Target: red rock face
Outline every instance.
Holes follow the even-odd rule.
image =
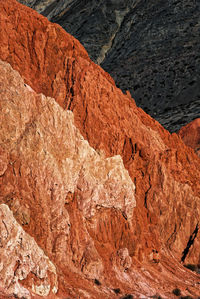
[[[72,112],[63,110],[53,99],[37,94],[27,85],[22,80],[17,72],[12,70],[11,66],[4,62],[0,62],[1,110],[1,176],[0,201],[4,203],[0,205],[0,238],[1,242],[0,253],[1,260],[0,277],[0,289],[3,299],[13,295],[19,298],[37,298],[37,294],[46,298],[61,298],[65,296],[87,298],[116,298],[116,292],[122,295],[130,293],[136,296],[152,296],[159,292],[171,299],[171,289],[179,286],[184,294],[198,294],[198,276],[187,272],[175,259],[167,257],[162,251],[153,250],[149,256],[149,260],[140,264],[134,253],[136,229],[133,225],[133,212],[135,208],[135,202],[134,197],[135,187],[123,165],[120,156],[105,158],[103,154],[96,152],[80,134],[74,125]],[[186,281],[178,283],[177,278],[184,274]]]
[[[198,156],[199,155],[200,157],[200,118],[198,118],[196,119],[187,125],[181,128],[178,134],[182,139],[186,145],[194,149]]]
[[[30,292],[20,286],[18,280],[25,281],[23,284],[34,293],[42,296],[46,296],[58,290],[57,279],[51,287],[52,275],[56,273],[55,266],[42,254],[42,250],[37,248],[38,245],[43,248],[46,254],[56,261],[56,266],[65,273],[70,270],[91,280],[98,279],[103,276],[104,267],[102,258],[94,245],[94,241],[90,234],[98,235],[98,223],[94,220],[102,213],[108,214],[111,209],[126,222],[127,230],[132,222],[132,213],[135,206],[135,187],[124,166],[120,156],[105,158],[92,149],[73,124],[73,115],[71,111],[64,111],[53,99],[38,95],[27,85],[25,85],[17,72],[12,70],[9,64],[0,62],[1,104],[1,158],[2,162],[0,200],[8,205],[0,207],[0,223],[1,239],[0,255],[3,265],[0,273],[4,279],[0,287],[8,288],[8,294],[14,294],[19,297],[25,296],[30,298]],[[42,280],[38,285],[33,282],[29,272]],[[22,230],[21,226],[36,239],[37,243]],[[12,216],[7,206],[9,206],[18,222]],[[52,272],[51,281],[47,274]],[[112,252],[117,251],[111,246]],[[122,227],[121,233],[126,229]],[[100,232],[98,237],[102,238]]]
[[[38,93],[54,97],[61,107],[73,111],[76,125],[92,147],[103,157],[110,157],[114,155],[121,155],[125,166],[135,186],[136,207],[124,204],[120,200],[124,195],[119,192],[114,196],[120,206],[109,205],[116,188],[112,189],[107,181],[102,184],[100,204],[93,206],[90,202],[96,179],[92,181],[90,172],[86,170],[79,178],[80,189],[68,175],[63,181],[63,172],[57,171],[63,164],[62,160],[69,148],[65,147],[66,136],[71,136],[69,131],[64,133],[68,121],[55,122],[50,120],[55,113],[55,106],[49,106],[49,111],[42,121],[43,131],[41,137],[46,130],[51,136],[47,134],[44,140],[50,140],[48,146],[41,142],[41,138],[33,138],[37,127],[34,121],[35,111],[40,111],[47,100],[43,99],[43,105],[39,104],[38,95],[31,98],[29,90],[22,92],[31,99],[26,103],[34,103],[32,108],[27,110],[22,119],[31,119],[26,126],[21,123],[20,114],[23,108],[23,96],[21,96],[22,107],[18,107],[19,122],[17,127],[13,117],[6,122],[1,142],[7,142],[7,133],[12,127],[8,146],[1,149],[1,202],[8,204],[18,222],[25,226],[25,230],[36,239],[37,243],[57,266],[59,270],[59,292],[76,298],[77,293],[90,298],[110,298],[116,295],[113,289],[120,288],[122,293],[142,294],[148,296],[158,293],[170,298],[173,287],[180,287],[183,295],[199,295],[199,288],[195,281],[197,277],[181,266],[180,261],[198,264],[200,259],[199,250],[200,241],[198,227],[200,212],[200,161],[197,155],[183,143],[175,133],[171,135],[154,120],[135,105],[129,94],[124,95],[116,86],[108,74],[89,60],[87,53],[77,41],[57,25],[49,23],[44,17],[12,0],[0,3],[1,16],[0,21],[0,35],[1,39],[0,58],[10,63],[20,74],[28,85]],[[10,154],[7,149],[21,137],[20,128],[28,128],[29,139],[23,139],[18,148]],[[54,226],[53,219],[57,218],[61,221]],[[30,220],[24,223],[24,217],[21,210],[25,211],[25,218]],[[71,184],[71,189],[67,189],[65,181]],[[81,147],[79,159],[85,153]],[[51,199],[55,200],[57,208],[52,205]],[[28,140],[34,141],[27,149]],[[116,180],[114,186],[120,185],[120,180]],[[47,149],[50,158],[45,160]],[[105,196],[110,199],[106,206]],[[26,198],[23,205],[20,198]],[[31,148],[40,156],[36,157]],[[68,226],[73,223],[70,233]],[[104,170],[108,165],[104,162],[103,166]],[[30,173],[31,168],[34,172],[34,176]],[[120,173],[115,165],[116,173]],[[19,160],[20,148],[22,155]],[[11,77],[8,82],[13,83]],[[94,276],[97,280],[94,285]],[[16,179],[14,173],[18,174]],[[185,279],[183,283],[183,272]]]

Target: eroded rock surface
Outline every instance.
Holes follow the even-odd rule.
[[[92,149],[73,124],[73,114],[69,111],[64,111],[54,100],[35,93],[6,62],[0,62],[1,112],[1,158],[3,167],[1,175],[0,201],[6,203],[0,205],[0,225],[1,239],[0,255],[1,259],[0,284],[0,297],[9,298],[13,295],[19,298],[37,298],[37,294],[50,299],[70,297],[91,298],[115,298],[118,291],[120,295],[131,294],[148,298],[158,293],[171,298],[170,288],[178,285],[184,294],[192,294],[186,288],[191,288],[193,294],[198,294],[198,275],[190,274],[173,259],[173,267],[168,265],[172,261],[160,256],[160,262],[158,259],[159,253],[155,251],[150,254],[147,262],[142,263],[142,267],[133,254],[134,239],[132,235],[136,233],[132,218],[135,205],[134,194],[135,188],[119,156],[108,158]],[[183,272],[186,282],[178,281],[177,276],[181,276]],[[155,269],[153,263],[160,264]],[[178,268],[173,269],[175,263]],[[44,249],[39,249],[38,244]],[[162,280],[162,288],[159,287]],[[52,263],[47,256],[51,257]],[[28,233],[35,238],[30,237]]]
[[[94,279],[100,277],[104,268],[102,260],[87,230],[86,218],[91,222],[99,210],[114,209],[123,215],[131,225],[135,201],[134,197],[135,187],[123,165],[123,161],[120,156],[105,158],[92,149],[73,124],[73,117],[72,112],[63,110],[53,99],[35,94],[21,79],[17,72],[12,70],[8,64],[1,62],[0,66],[1,70],[1,132],[0,136],[2,168],[1,173],[1,190],[0,197],[1,201],[9,205],[18,221],[36,240],[49,256],[57,263],[78,273],[83,273],[87,278]],[[5,237],[15,249],[18,241],[22,248],[26,242],[28,247],[24,254],[30,255],[28,249],[33,248],[35,256],[35,263],[30,259],[30,264],[24,262],[25,257],[19,263],[15,272],[16,279],[25,279],[30,271],[40,278],[45,278],[47,267],[43,261],[43,265],[34,249],[36,244],[23,240],[19,242],[23,230],[15,221],[9,230],[19,229],[17,240]],[[44,295],[48,295],[50,287],[46,282],[46,291],[38,286],[32,287],[34,292]],[[9,267],[14,268],[17,258],[10,256],[11,262]],[[39,271],[35,265],[36,261],[41,269],[41,275],[33,271]],[[69,214],[78,213],[80,219],[77,221],[76,217]],[[6,226],[6,219],[1,217],[2,221]],[[83,226],[80,230],[75,224]],[[10,284],[3,272],[4,279]],[[4,210],[9,207],[3,205]],[[6,254],[13,254],[8,250]],[[91,229],[95,229],[92,224]],[[5,283],[1,287],[6,287]]]
[[[20,0],[20,2],[30,6],[49,18],[50,20],[59,24],[81,42],[87,50],[91,58],[109,72],[116,81],[117,85],[124,91],[129,90],[139,106],[149,113],[168,129],[174,132],[200,115],[200,111],[199,44],[200,8],[198,1],[184,0],[161,0],[153,1],[139,0],[135,1],[123,0],[98,1],[94,0],[84,1],[77,0],[65,1],[50,1],[42,0],[36,1]]]
[[[37,244],[34,239],[27,234],[17,222],[14,217],[8,206],[4,204],[0,204],[0,257],[1,261],[0,266],[0,287],[6,290],[7,295],[14,295],[18,298],[31,298],[31,293],[43,296],[47,296],[50,294],[56,294],[58,288],[56,268],[43,251]],[[24,280],[28,281],[29,288],[23,286],[23,282]]]
[[[200,156],[200,118],[198,118],[196,119],[187,125],[181,128],[179,132],[178,133],[180,137],[181,137],[185,144],[194,149],[196,153]]]
[[[1,148],[2,197],[4,202],[10,206],[16,218],[35,239],[48,256],[59,267],[60,291],[74,298],[79,294],[91,298],[110,298],[116,295],[113,289],[120,288],[121,294],[130,293],[137,296],[152,296],[157,293],[171,299],[172,288],[180,287],[183,295],[192,295],[196,297],[199,293],[198,276],[183,268],[179,262],[199,264],[199,229],[198,225],[200,210],[199,159],[192,149],[188,148],[175,133],[171,135],[161,127],[158,123],[136,106],[129,93],[125,95],[117,88],[109,75],[91,61],[81,45],[57,25],[53,25],[33,11],[11,0],[0,3],[1,15],[0,22],[2,46],[0,50],[0,57],[10,63],[14,69],[18,70],[28,86],[16,82],[13,92],[20,85],[22,98],[30,98],[25,102],[19,99],[20,113],[14,105],[19,125],[19,129],[15,124],[15,117],[8,118],[10,107],[1,114],[9,119],[3,122],[5,132],[12,132],[9,138],[2,134],[3,143],[12,141],[13,147]],[[90,157],[81,169],[79,162],[86,160],[85,149],[89,145],[82,138],[80,151],[72,143],[69,149],[64,136],[72,140],[68,121],[72,113],[64,111],[57,105],[53,104],[54,100],[36,94],[28,87],[52,97],[63,107],[73,111],[76,125],[84,137],[97,152],[91,149],[98,161],[104,161],[98,171],[93,173],[92,165],[99,167],[101,163],[90,164]],[[127,172],[120,173],[122,162],[119,157],[106,159],[115,155],[120,155],[136,189],[128,179],[125,189],[119,182],[127,179]],[[114,182],[104,178],[104,170],[114,165]],[[130,186],[135,193],[136,208],[130,198]],[[27,111],[26,122],[21,120],[20,115],[23,110]],[[13,75],[9,82],[8,89],[14,81]],[[115,191],[119,183],[122,193]],[[112,196],[118,198],[113,207]],[[12,106],[12,98],[6,104]],[[96,191],[100,196],[96,202]],[[76,167],[79,174],[76,181]],[[73,124],[73,132],[78,132]],[[73,172],[67,174],[66,168]],[[100,187],[95,190],[96,182]],[[93,196],[92,202],[87,199]],[[129,267],[122,267],[123,263]],[[70,157],[66,162],[65,157]]]

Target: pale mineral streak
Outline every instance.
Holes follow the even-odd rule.
[[[76,194],[78,208],[85,219],[92,219],[100,208],[116,209],[125,216],[130,223],[135,205],[134,193],[136,188],[124,167],[122,159],[119,155],[109,158],[105,158],[96,152],[82,136],[74,124],[72,111],[65,111],[51,98],[36,94],[25,85],[19,74],[11,68],[10,64],[0,61],[1,110],[0,133],[1,156],[3,168],[1,172],[3,177],[10,175],[14,178],[8,180],[7,185],[1,186],[1,201],[8,203],[19,223],[31,227],[33,231],[41,233],[42,237],[36,238],[45,251],[57,258],[57,260],[67,267],[71,267],[76,272],[83,272],[86,277],[93,278],[100,276],[104,268],[100,257],[90,236],[87,232],[84,221],[86,246],[77,242],[78,252],[74,255],[74,248],[71,253],[69,243],[71,228],[74,224],[71,219],[65,206],[69,204],[69,194]],[[47,296],[52,287],[54,291],[56,286],[44,285],[32,285],[32,291],[42,296]],[[44,278],[49,267],[45,264],[39,271],[34,265],[37,277]],[[21,271],[18,279],[25,279],[28,273]],[[23,231],[18,223],[14,219],[13,227],[17,224],[17,228]],[[32,246],[32,250],[36,250],[36,242]],[[12,263],[17,262],[13,258]],[[8,169],[12,169],[10,174]]]
[[[36,284],[32,278],[32,289],[34,293],[43,296],[47,296],[51,289],[57,289],[57,277],[56,268],[43,251],[37,244],[34,239],[27,234],[17,222],[14,217],[8,206],[4,204],[0,204],[0,258],[1,262],[0,267],[0,287],[5,289],[8,295],[14,295],[18,298],[31,298],[29,290],[24,287],[19,282],[23,280],[31,273],[38,279]],[[53,285],[50,283],[48,271],[52,274],[54,278]]]
[[[74,124],[73,113],[70,111],[65,111],[58,105],[54,99],[40,95],[34,95],[29,92],[29,87],[25,86],[19,75],[7,64],[1,61],[2,80],[4,80],[4,87],[3,96],[1,100],[2,104],[1,123],[1,143],[3,148],[19,154],[26,162],[26,166],[30,165],[29,170],[36,170],[32,167],[34,163],[38,163],[38,167],[36,171],[42,176],[46,169],[51,168],[55,176],[64,184],[58,187],[54,187],[54,191],[53,198],[57,201],[60,195],[60,202],[64,203],[67,192],[81,191],[81,200],[78,201],[80,208],[86,218],[94,216],[96,208],[100,206],[111,208],[115,208],[126,214],[129,220],[131,220],[135,201],[134,195],[135,187],[129,176],[128,172],[124,167],[122,159],[119,155],[109,158],[104,158],[96,152],[82,136]],[[8,85],[5,84],[6,79],[4,79],[8,73],[13,78],[13,83]],[[46,183],[50,189],[50,179]],[[56,184],[53,179],[52,184]]]

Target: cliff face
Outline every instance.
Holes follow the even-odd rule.
[[[192,149],[188,148],[175,133],[171,135],[141,109],[137,107],[129,94],[124,95],[115,85],[111,77],[91,61],[83,47],[60,27],[47,21],[44,17],[12,0],[0,3],[1,16],[0,20],[1,36],[0,58],[10,64],[24,78],[26,87],[18,74],[5,63],[1,63],[2,116],[1,143],[1,202],[9,206],[18,222],[28,234],[34,237],[37,243],[56,266],[59,279],[57,296],[68,295],[75,299],[78,294],[84,298],[111,298],[120,288],[120,294],[131,293],[135,295],[151,296],[158,293],[171,299],[173,288],[180,287],[183,295],[199,295],[199,287],[197,283],[198,276],[183,268],[179,262],[199,264],[199,235],[198,230],[200,187],[199,182],[200,172],[199,159]],[[75,126],[73,122],[72,113],[66,109],[73,110]],[[52,99],[44,96],[54,97],[57,103]]]
[[[72,112],[63,110],[53,99],[35,94],[28,85],[24,84],[18,73],[14,72],[9,65],[1,62],[1,164],[1,202],[8,204],[2,206],[1,224],[3,231],[1,229],[3,248],[0,252],[1,259],[7,260],[0,272],[4,279],[1,286],[5,288],[9,285],[8,292],[21,296],[30,297],[27,291],[23,293],[18,285],[18,280],[25,280],[27,285],[37,294],[47,296],[51,291],[50,286],[46,281],[47,272],[53,272],[53,263],[50,269],[41,252],[37,248],[37,243],[55,262],[57,267],[66,273],[70,269],[77,273],[81,273],[89,279],[99,279],[104,269],[102,259],[94,245],[94,241],[90,235],[98,233],[98,226],[102,225],[101,216],[112,213],[117,218],[123,218],[118,234],[127,235],[131,225],[135,201],[134,197],[135,187],[123,165],[121,157],[104,158],[92,149],[73,124],[73,117]],[[30,277],[30,286],[26,279],[30,271],[41,279],[46,278],[35,287]],[[31,235],[35,237],[36,243],[31,238],[27,237],[21,226]],[[11,208],[18,223],[13,219],[7,205]],[[52,292],[57,293],[58,286],[54,285]],[[102,237],[99,231],[97,239]],[[12,243],[12,249],[7,245]],[[16,256],[12,253],[14,249]]]
[[[20,0],[20,2],[30,6],[45,16],[50,20],[59,24],[81,42],[87,50],[91,58],[109,72],[123,91],[129,90],[139,106],[149,113],[170,131],[176,131],[181,127],[199,116],[200,112],[199,100],[200,96],[199,59],[199,39],[200,7],[197,1],[186,0],[182,1],[168,0],[147,1],[143,0],[131,1],[127,0],[111,1],[98,1],[94,0],[84,1],[76,0],[66,1],[42,0],[36,1]]]

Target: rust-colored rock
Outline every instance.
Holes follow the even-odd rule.
[[[172,299],[172,288],[180,287],[183,295],[199,296],[198,276],[183,268],[179,262],[198,264],[200,259],[199,247],[200,243],[198,222],[200,215],[200,160],[193,150],[187,147],[175,133],[171,135],[154,120],[135,105],[129,94],[124,95],[116,86],[108,74],[89,60],[86,52],[78,42],[57,25],[49,23],[44,17],[12,0],[0,2],[1,15],[0,24],[0,35],[1,39],[0,58],[10,63],[34,90],[55,98],[62,108],[73,110],[76,125],[92,147],[98,151],[100,157],[108,157],[121,154],[125,166],[136,188],[135,193],[137,205],[132,211],[120,202],[120,196],[118,192],[120,208],[117,203],[114,209],[100,201],[100,208],[93,213],[93,208],[87,199],[96,180],[92,181],[92,187],[85,185],[75,191],[67,188],[62,172],[58,173],[55,169],[63,169],[62,160],[66,152],[63,134],[67,129],[67,122],[62,121],[58,129],[50,116],[55,114],[55,109],[51,107],[49,113],[45,110],[52,100],[43,98],[44,111],[43,131],[36,134],[37,121],[33,123],[35,112],[40,108],[36,94],[31,102],[35,103],[33,108],[28,110],[30,114],[24,133],[20,136],[21,118],[17,128],[12,118],[5,122],[5,131],[13,130],[9,140],[16,141],[16,150],[8,155],[7,147],[1,148],[1,177],[3,189],[2,202],[9,204],[16,218],[25,228],[27,232],[34,236],[39,245],[59,268],[59,291],[76,299],[77,293],[90,298],[110,298],[117,295],[112,290],[120,287],[121,294],[128,293],[146,296],[152,296],[157,293]],[[27,149],[26,133],[31,137],[27,140],[34,140],[32,147],[42,158],[36,159],[35,155]],[[46,135],[51,142],[46,147],[41,141],[44,135],[51,131],[54,137]],[[34,177],[28,169],[28,160],[34,163]],[[21,147],[23,167],[17,161]],[[31,97],[28,85],[20,98],[25,93]],[[74,178],[68,175],[68,179],[74,187]],[[105,181],[102,185],[102,191],[109,187]],[[85,184],[84,177],[80,174],[80,184]],[[59,224],[53,225],[53,219],[60,219]],[[95,277],[101,284],[95,284],[91,280]],[[2,134],[3,143],[7,142],[7,136]],[[44,180],[44,172],[48,174],[49,181]],[[91,218],[87,220],[88,203]],[[56,202],[56,211],[53,207],[51,199]],[[19,114],[24,108],[22,99]],[[48,160],[45,160],[45,152],[49,153]],[[31,131],[38,137],[32,139]],[[86,208],[80,204],[88,201]],[[20,197],[27,198],[23,204]],[[44,211],[38,214],[38,208]],[[60,115],[65,115],[61,108]],[[41,166],[41,161],[47,163]],[[24,209],[25,219],[22,214]],[[18,174],[16,179],[14,173]]]
[[[135,187],[123,165],[123,161],[120,156],[105,158],[90,147],[73,124],[73,115],[71,111],[65,111],[52,99],[34,93],[21,79],[18,73],[12,70],[10,65],[2,61],[0,65],[1,105],[1,130],[0,136],[2,168],[1,179],[0,200],[8,205],[12,210],[15,217],[27,232],[31,234],[48,255],[63,271],[70,270],[90,279],[101,278],[104,268],[102,258],[99,254],[90,235],[87,230],[89,228],[97,234],[98,229],[94,220],[99,210],[106,211],[112,209],[127,219],[127,226],[131,226],[133,211],[135,204]],[[20,273],[24,272],[23,280],[28,274],[22,269]],[[19,237],[16,241],[11,238],[12,244],[18,242]],[[34,264],[30,271],[34,273]],[[41,291],[41,295],[49,295],[46,293]],[[2,222],[6,225],[6,220],[2,219]],[[46,266],[41,271],[45,272]],[[14,257],[12,263],[16,263]]]
[[[178,133],[178,134],[182,139],[186,145],[194,149],[198,156],[199,155],[200,157],[200,118],[198,118],[193,121],[180,129]]]
[[[148,261],[141,264],[134,256],[135,240],[134,234],[138,234],[133,225],[133,212],[135,205],[134,194],[135,188],[127,172],[124,168],[120,156],[105,158],[102,153],[97,153],[80,134],[74,125],[72,112],[63,110],[53,99],[35,93],[28,85],[24,84],[18,73],[12,70],[11,66],[4,62],[0,62],[1,110],[1,132],[0,136],[2,168],[1,175],[0,201],[4,203],[0,205],[1,240],[0,255],[3,267],[0,272],[1,276],[1,288],[4,293],[3,298],[13,296],[20,298],[37,298],[37,294],[46,298],[64,298],[68,295],[72,298],[115,298],[118,291],[121,295],[130,294],[143,298],[155,295],[157,293],[171,298],[171,289],[178,285],[184,294],[198,294],[198,276],[181,267],[176,260],[167,258],[155,250],[149,255]],[[184,274],[186,282],[178,282],[176,278]],[[34,240],[28,234],[34,236]]]
[[[134,195],[134,186],[124,168],[120,156],[105,158],[103,154],[95,152],[83,138],[73,124],[73,117],[71,111],[64,111],[53,99],[38,95],[27,85],[23,83],[19,75],[6,63],[0,62],[1,107],[1,158],[2,162],[0,200],[6,204],[1,206],[6,213],[1,214],[0,220],[7,226],[12,222],[12,232],[18,230],[24,238],[24,242],[31,245],[31,249],[34,253],[33,259],[41,268],[40,275],[45,274],[46,265],[40,262],[37,254],[39,244],[55,265],[58,277],[58,286],[54,288],[56,280],[51,277],[52,291],[46,298],[62,298],[67,295],[77,299],[77,294],[82,298],[115,298],[115,291],[120,289],[120,295],[130,293],[136,296],[151,296],[159,293],[171,297],[170,291],[177,279],[177,274],[187,276],[187,281],[178,284],[186,295],[191,293],[186,290],[191,287],[194,294],[198,293],[198,277],[181,267],[175,259],[172,266],[167,269],[166,264],[173,262],[154,250],[149,256],[149,261],[142,263],[142,267],[134,256],[135,240],[134,236],[137,232],[133,226]],[[14,294],[21,298],[26,294],[31,296],[38,292],[42,292],[42,288],[33,288],[34,270],[34,264],[22,259],[24,255],[30,255],[26,249],[23,253],[14,246],[19,257],[17,268],[12,266],[15,261],[14,255],[10,256],[9,264],[14,274],[14,282],[19,277],[17,289],[7,289],[1,281],[4,293],[3,298]],[[13,247],[18,240],[11,236],[10,242]],[[19,224],[17,224],[9,210],[8,205],[12,211]],[[38,245],[29,237],[28,233],[35,237]],[[7,252],[3,249],[1,253],[1,260]],[[26,276],[28,268],[33,274]],[[154,277],[155,282],[148,279]],[[178,264],[173,271],[174,264]],[[50,294],[55,290],[57,294]],[[159,287],[162,280],[162,288]]]

